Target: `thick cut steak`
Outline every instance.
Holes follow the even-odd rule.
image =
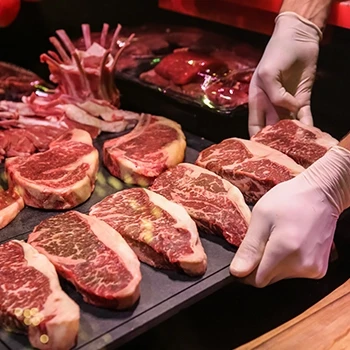
[[[225,140],[202,151],[195,164],[214,172],[229,181],[240,189],[248,203],[254,203],[258,200],[268,191],[277,184],[290,179],[302,172],[304,168],[297,164],[292,159],[280,152],[264,145],[252,141],[235,138],[231,138]]]
[[[185,137],[179,124],[166,118],[144,114],[135,129],[128,134],[117,138],[106,141],[103,148],[103,157],[104,163],[111,173],[128,184],[137,184],[143,186],[149,186],[157,176],[167,169],[183,161],[185,154],[186,144]]]
[[[75,129],[63,135],[57,140],[50,144],[50,148],[45,152],[32,155],[28,157],[23,157],[7,158],[5,165],[10,189],[16,189],[23,198],[26,205],[39,208],[48,209],[65,209],[72,208],[80,204],[89,198],[95,186],[96,175],[98,168],[98,152],[92,145],[92,140],[90,136],[86,131]]]
[[[175,267],[180,268],[189,275],[202,275],[206,270],[207,258],[200,241],[196,225],[184,208],[177,204],[171,202],[164,197],[151,191],[140,188],[132,188],[112,194],[91,208],[90,215],[98,217],[114,228],[120,233],[135,252],[141,261],[155,267],[170,269]]]
[[[252,137],[252,141],[259,142],[275,149],[287,155],[304,167],[308,167],[325,154],[327,150],[339,142],[330,135],[315,127],[305,125],[298,121],[294,120],[282,120],[274,125],[267,126],[254,136]]]
[[[35,249],[25,242],[13,240],[0,246],[0,324],[6,330],[19,333],[28,333],[29,341],[34,348],[49,350],[67,350],[74,346],[79,327],[80,312],[78,305],[63,292],[60,286],[57,274],[54,267],[44,255],[38,253]]]
[[[28,242],[51,261],[60,275],[70,281],[82,295],[86,302],[97,306],[120,309],[129,308],[139,299],[139,286],[141,279],[140,264],[135,254],[118,232],[101,220],[75,211],[71,211],[47,219],[40,223],[29,236]]]
[[[23,198],[19,196],[17,192],[9,190],[2,190],[0,193],[0,229],[1,229],[8,225],[18,214],[24,207],[24,203]]]
[[[166,171],[157,178],[150,189],[179,204],[183,206],[194,220],[198,226],[208,233],[216,234],[223,237],[231,244],[239,247],[246,233],[250,219],[251,213],[249,208],[244,201],[243,196],[239,190],[229,182],[212,172],[192,164],[182,163],[173,168]]]

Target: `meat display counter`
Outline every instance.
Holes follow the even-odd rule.
[[[350,217],[346,211],[339,221],[336,236],[336,243],[340,259],[331,263],[328,274],[321,281],[301,280],[284,281],[261,290],[237,283],[229,274],[228,267],[236,250],[218,238],[203,235],[203,245],[208,255],[208,271],[202,278],[198,279],[157,271],[147,266],[142,267],[143,281],[141,287],[141,300],[134,310],[120,312],[96,308],[85,303],[69,283],[62,282],[64,289],[81,307],[81,330],[76,349],[112,349],[119,346],[126,350],[137,348],[156,349],[232,349],[258,336],[295,316],[329,293],[349,277],[350,264],[347,258],[350,245],[348,230]],[[247,128],[247,108],[235,119],[228,115],[221,115],[196,107],[175,103],[169,96],[152,91],[119,76],[116,83],[122,92],[122,108],[164,115],[179,122],[186,132],[187,144],[186,161],[192,162],[197,158],[198,152],[212,144],[230,136],[248,137]],[[345,134],[349,124],[343,117],[347,104],[346,90],[347,82],[338,78],[347,74],[346,59],[342,42],[325,50],[320,63],[322,70],[314,95],[315,109],[320,112],[315,115],[316,124],[339,139]],[[26,208],[9,227],[0,231],[0,244],[13,238],[26,239],[33,226],[53,213]],[[0,349],[25,349],[29,347],[26,336],[11,334],[0,330]],[[162,18],[165,23],[176,18],[180,23],[195,24],[206,28],[209,23],[197,21],[191,22],[187,18],[170,16],[153,6],[151,20]],[[259,32],[269,33],[278,4],[274,2],[274,8],[265,19],[266,28],[262,30],[261,13],[254,18],[259,27]],[[77,209],[85,214],[91,205],[103,198],[96,191],[89,200]],[[334,17],[344,3],[335,7],[330,21],[343,26],[348,23],[343,15]],[[86,19],[84,10],[75,19],[72,15],[70,27],[79,27],[81,22]],[[245,29],[244,18],[237,15],[229,24]],[[273,2],[251,1],[247,13],[254,13],[252,5],[261,6]],[[160,0],[159,5],[165,9],[179,2],[167,0]],[[330,65],[331,58],[326,52],[338,53],[337,64]],[[116,189],[109,184],[99,184],[105,188],[105,194],[113,193]],[[260,46],[269,38],[258,36],[252,42]],[[230,34],[237,31],[231,28],[217,27],[218,31],[223,30]],[[91,10],[89,15],[97,22],[95,27],[99,29],[102,19],[97,20]],[[102,143],[106,138],[102,137],[95,144],[100,151]],[[145,13],[139,13],[138,24],[145,20]],[[218,1],[237,6],[238,1]],[[176,4],[176,11],[190,15],[194,13],[182,11]],[[57,24],[57,17],[52,22],[59,28],[65,24]],[[117,12],[108,11],[108,16],[116,16]],[[128,4],[136,9],[138,1]],[[190,8],[194,2],[189,0],[187,4]],[[130,16],[137,10],[129,9]],[[101,167],[107,177],[107,170]],[[208,16],[198,16],[211,20]],[[123,8],[128,6],[123,1]]]

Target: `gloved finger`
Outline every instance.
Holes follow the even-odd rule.
[[[286,109],[292,113],[297,114],[300,108],[298,100],[288,92],[286,90],[279,79],[273,76],[268,73],[265,73],[262,78],[264,81],[264,90],[273,105]]]
[[[295,257],[288,251],[284,249],[274,240],[271,239],[267,242],[264,253],[261,259],[260,263],[252,273],[241,281],[244,283],[257,287],[262,288],[272,283],[272,281],[284,278],[288,278],[292,274],[294,274],[293,264]],[[276,237],[284,237],[280,234],[283,232],[270,232]]]
[[[249,227],[245,237],[233,259],[230,266],[230,273],[235,276],[240,278],[249,275],[259,264],[264,253],[265,246],[267,242],[270,235],[270,227],[266,220],[262,219],[260,214],[254,215],[254,211],[253,213]]]
[[[299,110],[299,111],[297,115],[297,119],[301,122],[306,125],[313,126],[313,119],[311,111],[310,105],[308,105],[303,107]]]
[[[255,85],[254,81],[252,81],[249,91],[249,110],[248,125],[249,133],[250,137],[254,136],[257,133],[264,127],[266,126],[265,112],[266,100],[267,98],[264,92],[260,88]]]

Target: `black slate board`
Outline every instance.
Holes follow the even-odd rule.
[[[228,269],[229,264],[236,250],[220,238],[205,235],[201,235],[203,245],[208,257],[208,268],[206,274],[200,278],[192,278],[176,272],[167,272],[156,270],[144,264],[141,267],[142,276],[141,289],[141,299],[132,311],[117,311],[98,308],[85,303],[80,296],[68,282],[61,281],[62,288],[66,291],[71,298],[77,302],[81,310],[80,329],[76,349],[92,350],[114,348],[128,341],[193,303],[212,293],[226,284],[231,280]],[[56,212],[39,210],[31,208],[25,208],[10,225],[0,231],[0,244],[12,239],[26,239],[31,230],[43,219],[56,214]],[[26,336],[13,334],[0,330],[0,349],[29,349],[30,346]],[[96,189],[89,200],[75,209],[86,214],[91,206],[106,196],[117,190],[110,185],[97,180]],[[185,161],[194,163],[199,151],[209,146],[211,142],[186,132],[187,144],[186,157]],[[104,140],[116,136],[110,134],[100,135],[95,146],[100,150]],[[108,172],[101,164],[100,170],[106,179],[110,176]],[[120,182],[121,189],[126,187]]]

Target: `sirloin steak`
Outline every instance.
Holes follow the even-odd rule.
[[[182,163],[173,168],[166,171],[157,178],[150,189],[162,195],[168,199],[182,205],[199,227],[208,233],[215,234],[222,236],[231,244],[239,247],[246,233],[250,219],[251,213],[249,208],[244,201],[243,196],[239,190],[229,182],[212,172],[192,164]]]
[[[169,201],[164,197],[151,191],[140,188],[133,188],[118,192],[105,198],[91,208],[90,215],[98,217],[117,230],[136,253],[140,260],[152,266],[166,269],[179,268],[189,275],[202,275],[206,271],[207,263],[207,257],[201,244],[196,226],[184,208],[177,204]]]
[[[304,168],[297,164],[292,159],[280,152],[264,145],[252,141],[235,138],[231,138],[225,140],[218,144],[210,146],[199,154],[195,164],[214,172],[238,187],[243,194],[245,199],[249,203],[254,203],[260,199],[266,192],[279,183],[290,179],[302,172]]]
[[[82,203],[90,197],[95,185],[96,175],[98,168],[98,152],[92,145],[92,140],[90,136],[86,131],[74,129],[61,136],[60,138],[50,144],[49,150],[45,152],[34,154],[28,157],[16,157],[6,159],[5,165],[10,189],[16,189],[23,198],[26,205],[38,208],[49,209],[67,209],[72,208]]]
[[[83,296],[85,301],[96,306],[123,309],[130,307],[138,300],[140,295],[139,286],[141,279],[140,264],[135,254],[118,232],[101,220],[75,211],[71,211],[50,218],[43,221],[37,226],[29,236],[28,242],[49,259],[61,276],[70,281]]]
[[[308,126],[296,120],[282,120],[275,124],[267,126],[254,136],[250,140],[261,143],[273,148],[287,155],[304,167],[308,167],[325,154],[332,146],[336,145],[339,141],[335,139],[330,135],[313,126]]]
[[[28,333],[29,341],[34,348],[49,350],[66,350],[74,347],[79,327],[80,312],[78,305],[63,292],[60,286],[57,274],[54,267],[44,255],[38,253],[35,249],[25,242],[14,240],[1,245],[0,246],[0,324],[6,330],[19,333]]]
[[[178,164],[184,159],[186,146],[185,137],[179,124],[171,120],[162,117],[143,114],[138,124],[133,131],[125,135],[105,142],[103,148],[103,159],[104,163],[111,173],[128,184],[137,184],[143,186],[149,186],[157,176],[167,169]]]
[[[0,229],[1,229],[8,225],[18,214],[24,207],[24,202],[21,196],[19,196],[17,192],[9,190],[2,190],[0,193]]]

